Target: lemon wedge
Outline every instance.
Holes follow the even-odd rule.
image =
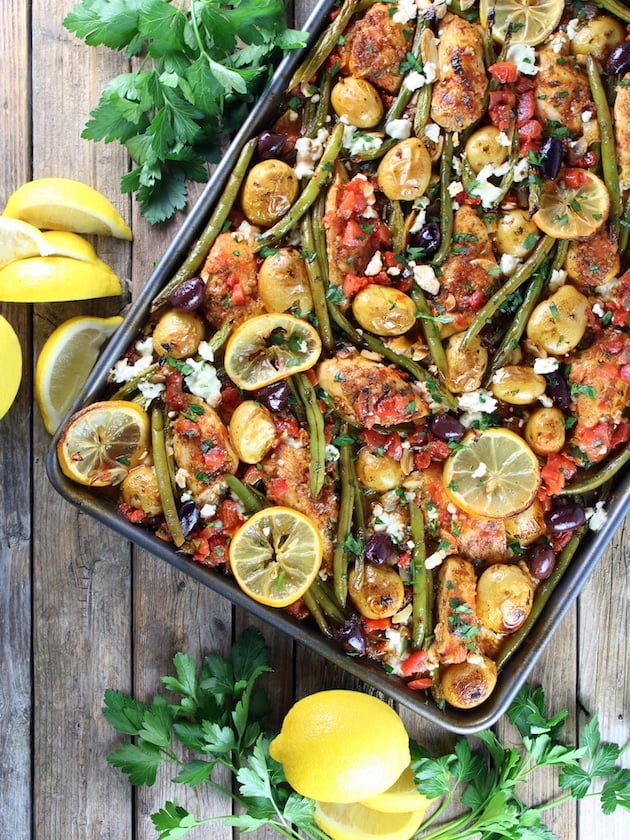
[[[3,381],[0,390],[0,418],[4,417],[15,400],[22,378],[22,355],[20,343],[18,337],[10,323],[2,316],[0,316],[0,359],[2,359],[3,373]]]
[[[54,249],[47,240],[40,230],[27,222],[9,217],[0,216],[0,268],[16,260],[36,256],[44,256],[54,253]]]
[[[323,802],[316,802],[313,816],[316,824],[327,833],[331,840],[410,840],[416,833],[423,820],[426,807],[411,812],[389,813],[379,812],[360,803],[342,804]]]
[[[120,214],[109,200],[97,190],[88,185],[78,181],[66,178],[42,178],[27,182],[17,189],[9,198],[3,215],[26,221],[41,229],[52,229],[100,235],[108,235],[128,240],[132,240],[132,233]]]
[[[51,250],[50,255],[63,256],[88,262],[97,262],[98,258],[95,250],[92,244],[86,239],[80,235],[72,232],[51,230],[43,232],[43,236]]]
[[[121,295],[122,287],[120,280],[111,268],[103,261],[88,262],[63,256],[51,256],[49,257],[35,257],[14,261],[0,270],[0,300],[18,302],[34,303],[90,299]]]
[[[415,811],[428,807],[430,801],[418,791],[411,766],[408,766],[395,783],[384,792],[362,800],[361,804],[376,811],[390,814]]]
[[[494,14],[492,33],[493,38],[500,43],[504,43],[510,26],[512,27],[511,38],[511,43],[522,43],[533,46],[539,44],[556,29],[561,18],[565,7],[565,0],[480,0],[479,11],[481,25],[486,29],[491,12]]]
[[[35,394],[45,428],[50,435],[54,434],[75,401],[97,359],[103,344],[110,338],[122,321],[120,316],[105,318],[85,316],[78,316],[65,321],[49,336],[38,358],[35,373]]]

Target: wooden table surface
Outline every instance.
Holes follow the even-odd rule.
[[[160,676],[171,672],[172,657],[180,649],[196,657],[209,650],[225,651],[251,618],[167,564],[135,548],[60,498],[45,477],[44,462],[50,444],[33,397],[33,365],[51,330],[70,316],[88,314],[111,315],[121,310],[124,300],[108,300],[50,305],[0,304],[0,311],[18,330],[24,356],[24,376],[17,400],[0,425],[0,837],[16,840],[144,840],[157,836],[148,815],[176,795],[197,814],[225,814],[229,804],[208,793],[186,796],[161,776],[154,788],[133,793],[124,776],[106,764],[106,756],[119,742],[100,712],[106,688],[132,692],[142,700],[161,689]],[[89,48],[62,28],[62,21],[74,0],[4,0],[0,3],[1,207],[14,189],[31,178],[62,175],[93,184],[113,201],[134,230],[134,245],[101,237],[96,243],[98,252],[137,294],[180,221],[151,229],[118,184],[129,163],[120,147],[82,140],[80,133],[106,82],[125,68],[124,58],[105,49]],[[530,681],[544,686],[551,711],[568,710],[567,737],[573,740],[588,714],[599,712],[604,739],[625,742],[630,720],[630,664],[626,636],[630,615],[627,520],[546,650]],[[276,674],[267,682],[279,718],[294,698],[324,687],[358,687],[334,667],[265,628]],[[621,814],[603,819],[597,802],[571,803],[551,812],[549,824],[562,840],[625,840],[630,834],[630,818]],[[451,738],[403,709],[410,734],[437,750]],[[548,796],[554,780],[550,773],[525,794],[535,803]],[[232,838],[231,830],[217,824],[190,837]],[[304,22],[310,1],[296,3],[296,22]],[[497,727],[500,737],[510,738],[509,728],[501,721]],[[259,840],[277,836],[261,831],[254,835]]]

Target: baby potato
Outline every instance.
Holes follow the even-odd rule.
[[[540,456],[546,456],[550,454],[559,452],[564,448],[566,436],[564,415],[560,409],[555,407],[541,407],[533,412],[528,419],[524,431],[525,438],[533,451]]]
[[[291,309],[297,310],[301,313],[311,312],[313,306],[313,302],[309,284],[306,266],[297,249],[293,248],[281,248],[265,259],[259,270],[258,277],[258,290],[264,306],[268,312],[285,312]]]
[[[479,173],[487,164],[496,167],[504,163],[508,158],[510,147],[505,145],[500,142],[501,131],[494,126],[490,125],[478,128],[469,136],[464,149],[465,156],[470,166],[475,173]]]
[[[576,55],[591,55],[600,61],[605,61],[612,49],[624,42],[626,34],[622,24],[617,20],[607,15],[601,15],[593,19],[586,21],[577,31],[571,41],[571,54]]]
[[[411,297],[395,288],[374,284],[369,284],[357,293],[352,302],[352,311],[355,318],[361,327],[380,336],[398,336],[407,332],[416,322],[417,307]]]
[[[400,486],[403,476],[400,462],[385,453],[380,455],[372,451],[367,447],[362,447],[357,454],[356,469],[358,481],[366,488],[381,493],[396,489]]]
[[[535,402],[546,390],[546,380],[543,376],[534,372],[533,368],[522,365],[506,365],[495,372],[490,384],[490,389],[496,398],[513,405],[526,405]]]
[[[165,312],[158,321],[153,332],[153,348],[156,353],[162,356],[171,356],[177,359],[185,358],[194,354],[205,335],[206,325],[203,317],[195,312],[187,312],[173,309]]]
[[[290,208],[297,196],[299,188],[299,181],[293,169],[285,162],[275,159],[269,159],[260,162],[252,167],[246,176],[241,193],[241,206],[248,220],[253,224],[265,227],[271,226],[283,216]]]
[[[477,616],[486,627],[498,633],[513,633],[525,622],[531,611],[534,593],[534,587],[531,577],[519,565],[499,563],[486,568],[479,578],[477,585],[477,597],[476,604]]]
[[[445,351],[448,367],[445,381],[448,388],[452,393],[467,393],[477,390],[481,385],[488,361],[488,353],[478,336],[474,337],[465,349],[460,348],[465,332],[454,334],[447,339],[445,346]]]
[[[384,113],[384,107],[380,95],[374,86],[367,80],[351,76],[340,78],[331,91],[331,104],[338,116],[347,120],[350,125],[365,129],[374,127],[380,123]]]
[[[447,703],[455,708],[466,709],[474,708],[484,702],[492,693],[495,687],[497,679],[497,669],[494,661],[484,656],[474,656],[468,661],[448,665],[440,672],[440,683],[441,691]]]
[[[234,411],[229,423],[229,434],[232,445],[240,461],[249,464],[258,464],[276,443],[276,428],[270,411],[264,406],[253,400],[248,400],[239,404]]]
[[[362,578],[360,583],[355,568],[350,571],[348,578],[348,593],[354,605],[360,614],[366,618],[375,619],[389,618],[399,612],[403,605],[404,599],[404,585],[397,571],[390,566],[376,566],[367,562],[364,567]]]
[[[530,506],[520,513],[504,520],[505,529],[509,540],[517,541],[523,546],[528,546],[534,542],[545,533],[546,529],[544,510],[540,501],[536,499]]]
[[[418,137],[411,137],[398,143],[386,153],[379,165],[377,172],[377,178],[379,187],[390,200],[400,200],[411,201],[419,198],[424,195],[430,182],[432,165],[430,156],[424,143]]]
[[[540,232],[535,223],[530,219],[527,211],[515,208],[502,214],[497,223],[495,234],[495,242],[500,252],[522,260],[530,254],[539,238]]]
[[[121,493],[123,501],[135,510],[141,510],[148,516],[160,516],[163,510],[154,466],[141,465],[131,469],[125,477],[121,485]]]
[[[579,344],[587,328],[587,314],[589,307],[588,299],[570,284],[564,284],[550,297],[537,305],[529,318],[526,330],[528,338],[549,353],[559,355],[568,353]]]

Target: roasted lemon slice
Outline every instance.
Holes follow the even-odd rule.
[[[573,169],[569,180],[550,181],[546,183],[539,200],[539,208],[532,218],[535,224],[545,233],[558,239],[576,239],[587,238],[594,234],[608,218],[610,207],[610,197],[605,183],[597,176],[587,170]]]
[[[564,11],[564,0],[480,0],[479,9],[481,25],[486,29],[491,14],[494,10],[494,19],[492,29],[492,37],[502,44],[505,40],[510,24],[512,25],[511,43],[522,43],[533,46],[541,43],[556,29]]]

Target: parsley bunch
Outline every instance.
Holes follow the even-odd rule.
[[[178,703],[170,703],[164,695],[158,695],[147,705],[117,691],[106,691],[104,714],[116,731],[136,738],[108,755],[109,763],[125,772],[133,785],[154,785],[160,765],[176,765],[175,783],[194,786],[207,782],[237,803],[237,814],[199,820],[176,802],[169,801],[151,817],[161,840],[178,840],[192,828],[217,820],[246,832],[269,825],[287,840],[326,840],[327,836],[313,822],[314,801],[301,797],[288,786],[281,766],[268,755],[270,736],[266,733],[270,704],[265,692],[254,687],[259,675],[271,671],[268,648],[258,631],[250,627],[233,646],[227,658],[210,652],[199,670],[191,658],[180,652],[174,658],[176,676],[161,677],[166,687],[180,697]],[[412,764],[418,789],[430,799],[442,800],[416,836],[420,840],[453,840],[473,836],[482,840],[553,840],[554,836],[542,822],[543,813],[563,801],[597,794],[604,814],[611,814],[618,806],[630,811],[630,770],[617,767],[625,747],[601,742],[597,715],[582,729],[582,747],[566,746],[560,741],[566,710],[548,719],[543,690],[524,687],[508,710],[508,717],[521,736],[521,747],[504,748],[489,729],[476,735],[485,747],[483,753],[472,750],[466,737],[458,738],[451,753],[435,758],[416,743],[412,743]],[[558,784],[562,793],[554,800],[531,808],[518,797],[515,789],[538,768],[548,766],[559,768]],[[235,781],[235,789],[222,787],[211,778],[216,767],[226,767]],[[442,823],[440,819],[450,802],[459,802],[465,812]],[[590,793],[596,783],[600,791]]]
[[[207,163],[220,160],[222,139],[234,132],[242,123],[284,53],[305,45],[306,34],[286,27],[285,0],[190,0],[185,4],[172,4],[167,0],[82,0],[64,20],[63,25],[91,46],[102,45],[124,53],[127,58],[138,57],[131,72],[119,74],[108,83],[81,136],[94,141],[121,141],[137,166],[121,178],[121,190],[126,193],[136,192],[142,214],[151,223],[163,222],[187,204],[186,180],[205,182],[208,178]]]

